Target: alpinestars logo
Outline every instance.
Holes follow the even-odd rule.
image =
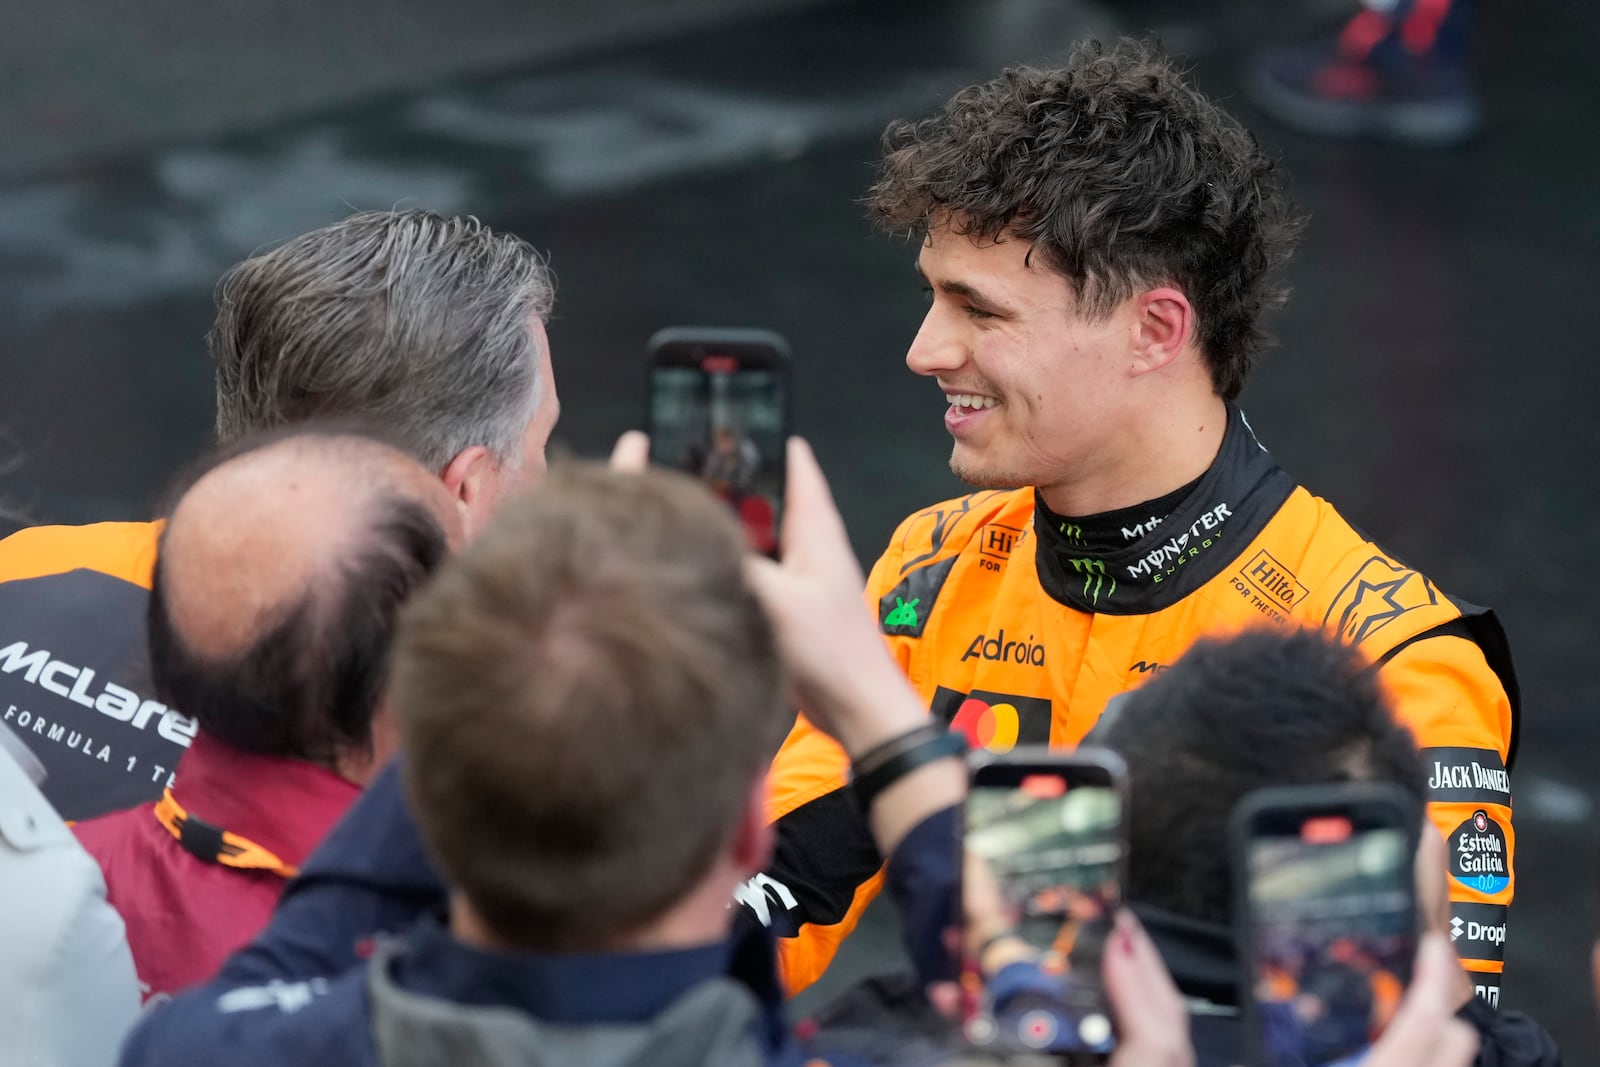
[[[1425,577],[1379,556],[1373,556],[1342,588],[1324,618],[1324,624],[1352,643],[1358,644],[1406,612],[1437,605],[1439,594]]]
[[[1104,562],[1096,559],[1074,558],[1069,561],[1074,571],[1086,575],[1082,594],[1090,600],[1092,605],[1097,605],[1103,591],[1108,600],[1115,593],[1117,586],[1115,578],[1107,575]],[[1109,589],[1104,588],[1109,580]]]

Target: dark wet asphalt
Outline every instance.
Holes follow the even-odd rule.
[[[1256,430],[1296,476],[1450,591],[1500,608],[1517,651],[1527,712],[1516,785],[1520,895],[1512,917],[1507,1003],[1534,1011],[1562,1040],[1572,1064],[1596,1060],[1586,949],[1595,938],[1599,629],[1585,591],[1599,570],[1600,477],[1588,452],[1600,378],[1588,313],[1600,244],[1599,89],[1592,65],[1600,11],[1589,3],[1489,9],[1485,30],[1489,134],[1471,149],[1435,154],[1323,143],[1275,130],[1238,100],[1236,66],[1247,47],[1298,26],[1299,14],[1271,2],[1074,4],[933,2],[861,4],[731,28],[487,81],[420,88],[415,95],[205,143],[185,144],[0,187],[0,418],[18,462],[0,491],[40,519],[73,521],[142,516],[168,473],[204,446],[210,427],[210,374],[202,342],[216,275],[254,248],[360,209],[407,203],[480,215],[549,249],[562,286],[551,333],[565,415],[558,437],[575,451],[597,453],[639,416],[638,349],[656,326],[684,322],[762,325],[787,333],[797,353],[797,420],[826,463],[861,555],[870,559],[906,512],[953,492],[939,397],[900,362],[922,310],[906,247],[871,235],[856,202],[869,178],[876,132],[887,118],[932,109],[950,90],[1017,58],[1047,59],[1083,32],[1156,29],[1194,61],[1201,86],[1235,104],[1285,160],[1312,219],[1290,307],[1274,321],[1280,341],[1243,398]],[[876,963],[887,935],[879,929],[852,964]]]

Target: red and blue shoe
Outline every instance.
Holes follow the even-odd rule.
[[[1294,129],[1333,137],[1378,139],[1421,146],[1449,146],[1470,140],[1481,128],[1481,110],[1473,88],[1460,9],[1453,12],[1450,0],[1417,0],[1403,16],[1365,8],[1336,37],[1298,45],[1266,48],[1255,55],[1247,70],[1246,91],[1265,112]]]

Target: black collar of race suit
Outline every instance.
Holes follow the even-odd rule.
[[[1206,473],[1187,487],[1137,507],[1080,519],[1050,513],[1036,490],[1037,571],[1043,588],[1054,600],[1079,611],[1118,615],[1146,614],[1172,605],[1218,575],[1261,530],[1285,502],[1296,485],[1261,446],[1239,409],[1229,404],[1229,421],[1218,455]]]

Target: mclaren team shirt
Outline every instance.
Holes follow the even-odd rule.
[[[149,683],[145,629],[148,595],[161,527],[159,523],[106,523],[77,527],[37,527],[19,531],[0,542],[0,719],[40,759],[48,773],[41,790],[66,820],[80,820],[153,800],[162,794],[195,733],[193,721],[155,699]]]

